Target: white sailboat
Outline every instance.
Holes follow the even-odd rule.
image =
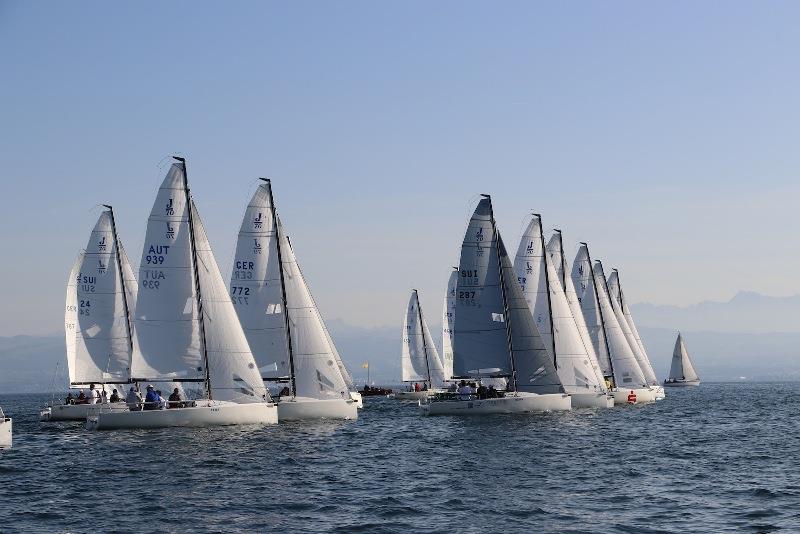
[[[458,277],[458,268],[454,267],[448,279],[447,290],[444,298],[442,324],[442,361],[444,372],[445,381],[449,381],[453,375],[453,350],[452,346],[453,330],[455,319],[456,292]]]
[[[415,288],[411,293],[404,318],[402,335],[401,366],[402,381],[406,383],[423,384],[423,388],[419,391],[413,390],[396,392],[394,398],[401,400],[421,400],[433,395],[445,385],[445,372],[423,314],[417,290]]]
[[[335,347],[300,269],[291,245],[276,212],[270,180],[262,179],[264,183],[259,186],[246,209],[239,235],[231,282],[231,292],[237,314],[265,379],[287,384],[284,392],[278,399],[278,416],[280,421],[324,418],[357,419],[357,401],[350,396],[352,381]]]
[[[614,405],[613,397],[606,389],[604,377],[599,367],[589,355],[585,347],[556,270],[546,251],[540,215],[534,214],[521,238],[514,264],[518,280],[531,310],[539,333],[551,358],[566,392],[572,396],[572,408],[608,408]]]
[[[500,398],[479,398],[462,390],[460,394],[448,394],[438,395],[420,406],[425,415],[473,415],[503,413],[521,413],[571,409],[571,398],[565,392],[550,358],[535,327],[530,310],[517,281],[514,269],[496,227],[490,196],[484,194],[469,223],[462,245],[457,286],[455,321],[453,339],[454,361],[454,378],[480,381],[485,378],[507,380],[507,391]]]
[[[664,382],[664,387],[675,387],[700,386],[700,379],[696,371],[683,341],[682,335],[679,333],[675,343],[669,376]]]
[[[635,326],[632,316],[625,300],[619,278],[619,273],[617,269],[613,269],[607,280],[607,286],[609,294],[611,298],[612,307],[625,334],[649,385],[655,391],[657,401],[665,397],[663,388],[659,383],[638,331]]]
[[[277,410],[264,386],[215,259],[202,223],[189,191],[184,158],[175,157],[176,161],[170,168],[159,190],[148,221],[139,274],[140,291],[133,316],[134,334],[130,374],[133,381],[196,384],[201,388],[191,393],[198,398],[186,400],[185,407],[162,410],[107,411],[101,406],[87,417],[87,429],[153,428],[181,426],[212,426],[277,423]]]
[[[85,250],[79,254],[71,270],[67,286],[65,314],[65,335],[68,373],[71,389],[87,389],[93,384],[99,390],[104,390],[108,399],[116,385],[120,397],[124,398],[126,392],[123,385],[129,382],[132,345],[130,310],[136,301],[138,288],[128,257],[117,234],[113,208],[106,205],[92,231]],[[93,405],[85,403],[54,403],[40,411],[40,419],[44,421],[85,420]],[[105,406],[110,410],[125,410],[126,406],[122,401]]]
[[[612,308],[608,294],[602,266],[598,261],[593,268],[587,244],[582,242],[573,264],[572,277],[581,303],[581,307],[596,353],[600,355],[601,367],[606,363],[609,374],[605,377],[612,382],[612,391],[616,404],[635,403],[643,403],[655,401],[655,393],[650,389]]]
[[[13,443],[13,420],[5,415],[1,407],[0,410],[0,448],[11,448]]]

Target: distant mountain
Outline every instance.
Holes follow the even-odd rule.
[[[631,306],[632,313],[639,327],[667,328],[684,331],[699,331],[763,333],[778,332],[800,332],[800,295],[785,297],[771,297],[752,292],[738,292],[731,300],[724,302],[707,301],[687,307],[657,305],[646,303],[638,303]]]

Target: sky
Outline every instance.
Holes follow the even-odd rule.
[[[439,315],[450,266],[457,264],[461,239],[478,194],[491,193],[501,235],[513,251],[532,210],[542,214],[545,228],[561,228],[570,253],[579,241],[588,241],[593,257],[619,269],[628,300],[683,306],[706,300],[726,300],[742,289],[780,297],[800,293],[797,200],[800,195],[799,31],[799,2],[484,1],[390,2],[0,2],[0,237],[4,261],[0,262],[0,335],[55,333],[62,329],[65,284],[73,259],[86,242],[103,203],[114,205],[119,233],[135,265],[139,262],[146,220],[172,153],[186,156],[192,190],[224,276],[229,274],[240,220],[260,175],[272,178],[277,207],[323,316],[366,327],[400,325],[410,290],[417,287],[428,316]]]

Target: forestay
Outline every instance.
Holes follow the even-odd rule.
[[[625,336],[649,385],[657,385],[658,381],[648,357],[646,353],[643,349],[643,345],[631,326],[632,322],[632,318],[624,313],[622,302],[622,294],[617,270],[613,270],[607,280],[607,286],[610,296],[612,307]]]
[[[557,272],[545,252],[540,217],[534,216],[528,225],[521,239],[515,260],[516,273],[523,293],[531,310],[539,333],[550,355],[554,360],[559,378],[568,393],[604,392],[604,379],[598,367],[591,359],[585,348],[579,333],[577,324],[571,312]]]
[[[694,368],[686,348],[681,334],[679,332],[674,348],[668,380],[675,381],[695,381],[699,380],[699,376]]]
[[[129,378],[131,354],[131,328],[127,306],[136,303],[137,285],[124,250],[115,238],[110,211],[103,211],[100,216],[91,234],[86,247],[81,256],[79,268],[75,280],[75,315],[77,327],[72,330],[74,337],[74,355],[71,382],[81,384],[92,383],[127,382]],[[122,265],[123,271],[120,275],[118,265]],[[71,342],[67,341],[68,353]]]
[[[430,387],[440,387],[444,385],[444,370],[429,330],[422,313],[417,291],[415,290],[411,293],[404,318],[402,338],[401,363],[402,381],[407,382],[425,382]]]
[[[444,299],[442,325],[442,350],[444,374],[446,380],[450,380],[453,375],[453,352],[452,343],[455,318],[456,294],[459,269],[454,269],[450,274],[447,285],[447,290]]]
[[[517,281],[513,266],[499,235],[495,230],[490,199],[486,197],[480,201],[469,223],[462,245],[456,299],[456,318],[453,341],[455,376],[474,375],[482,369],[499,369],[498,375],[512,376],[516,370],[516,386],[518,390],[539,393],[555,393],[563,391],[552,361],[533,322],[532,315]]]

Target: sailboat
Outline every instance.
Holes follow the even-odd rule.
[[[420,400],[432,395],[443,387],[445,378],[445,373],[427,324],[424,319],[417,289],[413,289],[411,294],[404,319],[402,338],[401,365],[402,381],[408,383],[423,384],[423,390],[400,391],[395,393],[394,397],[399,400]]]
[[[596,262],[593,267],[587,244],[582,242],[573,263],[572,277],[581,303],[581,308],[596,352],[603,368],[607,380],[611,383],[615,404],[655,402],[655,394],[649,387],[611,306],[601,263]]]
[[[13,420],[5,415],[1,407],[0,410],[0,448],[11,448],[13,443]]]
[[[614,405],[614,397],[607,392],[604,377],[599,367],[588,354],[557,272],[546,250],[540,214],[534,214],[521,238],[514,264],[518,280],[531,310],[539,333],[551,358],[566,392],[572,396],[572,408],[586,408],[593,407],[608,408]]]
[[[683,341],[682,335],[678,333],[674,349],[669,376],[664,382],[664,387],[675,387],[700,386],[700,379],[696,371]]]
[[[327,418],[338,419],[357,419],[357,401],[351,397],[350,385],[352,381],[327,330],[298,264],[295,254],[276,211],[270,179],[262,179],[245,212],[239,234],[230,289],[236,311],[264,378],[285,385],[278,401],[279,421]]]
[[[114,385],[118,386],[120,396],[124,398],[125,392],[122,385],[129,382],[132,345],[130,310],[136,301],[138,288],[132,268],[118,235],[112,206],[105,205],[106,210],[101,213],[91,233],[85,250],[79,254],[71,270],[68,280],[65,313],[65,335],[68,373],[71,389],[87,389],[93,384],[110,396]],[[93,404],[62,404],[53,402],[39,413],[42,421],[85,420]],[[108,410],[126,410],[126,404],[120,402],[107,404]]]
[[[504,379],[507,384],[505,393],[495,398],[480,398],[466,392],[438,395],[419,405],[424,415],[469,415],[536,412],[571,409],[571,398],[565,392],[551,359],[536,328],[529,308],[515,275],[513,266],[497,229],[490,196],[483,194],[469,223],[462,245],[456,294],[456,310],[453,337],[454,363],[454,378],[475,381],[486,379]]]
[[[659,383],[653,368],[624,297],[619,277],[619,273],[617,269],[612,269],[612,273],[608,277],[607,282],[607,286],[611,299],[612,307],[625,334],[649,385],[654,390],[657,400],[665,399],[664,390]]]
[[[153,428],[183,426],[201,427],[246,424],[277,424],[277,410],[264,386],[215,259],[200,217],[189,190],[185,159],[174,156],[175,161],[171,166],[159,190],[148,221],[139,274],[140,289],[133,317],[133,347],[130,372],[132,381],[189,384],[197,385],[183,407],[163,410],[108,411],[101,406],[87,417],[87,429]]]
[[[450,380],[453,375],[453,350],[452,346],[453,330],[455,319],[456,292],[458,277],[458,268],[454,267],[450,274],[447,285],[447,290],[444,298],[442,324],[442,361],[444,372],[445,381]]]

